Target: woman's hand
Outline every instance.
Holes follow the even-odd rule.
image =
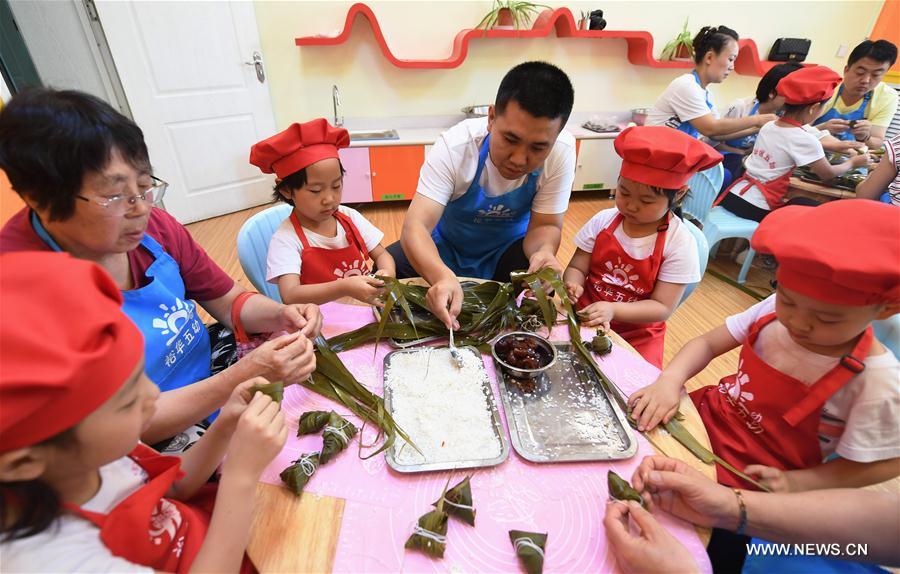
[[[600,301],[589,305],[577,312],[583,326],[588,327],[599,327],[609,331],[610,323],[614,317],[614,308],[612,303],[604,301]]]
[[[687,521],[700,526],[733,529],[737,527],[739,518],[739,506],[736,496],[732,490],[711,480],[682,461],[662,456],[650,456],[644,458],[632,477],[632,486],[642,494],[651,507],[657,507]]]
[[[361,275],[343,278],[339,280],[340,288],[345,295],[367,304],[373,305],[383,294],[384,282],[377,278],[366,275]]]
[[[699,568],[687,548],[657,522],[655,518],[633,500],[626,503],[615,501],[607,505],[604,523],[607,537],[621,569],[627,574],[634,573],[680,573],[699,572]],[[631,528],[630,521],[637,528]]]
[[[314,352],[314,346],[308,338],[299,332],[294,332],[269,340],[247,354],[240,360],[250,362],[254,367],[252,371],[264,377],[269,381],[274,382],[281,381],[284,385],[294,384],[306,379],[315,369],[316,363]]]
[[[319,335],[322,323],[322,316],[319,307],[314,304],[287,304],[280,307],[278,318],[279,330],[290,332],[298,331],[307,338],[314,339]]]
[[[577,302],[580,298],[584,291],[584,287],[583,284],[572,282],[566,282],[565,285],[566,291],[570,299],[573,304]]]
[[[771,121],[775,121],[780,118],[775,114],[759,114],[756,118],[755,126],[760,128]]]
[[[664,371],[655,382],[632,393],[629,399],[629,405],[632,409],[631,416],[637,422],[639,431],[649,431],[661,423],[666,423],[676,414],[681,398],[682,382],[667,379]]]
[[[264,469],[282,449],[286,441],[288,429],[279,404],[263,393],[256,393],[238,420],[236,429],[229,445],[227,456],[223,469],[223,475],[240,472],[252,480],[257,480]]]

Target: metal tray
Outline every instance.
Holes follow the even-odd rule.
[[[386,462],[395,471],[403,473],[411,473],[496,466],[506,460],[510,452],[510,446],[503,427],[486,371],[482,389],[491,412],[491,416],[494,433],[501,445],[500,453],[497,457],[488,459],[472,459],[416,464],[404,464],[397,461],[394,455],[394,446],[385,451]],[[423,349],[402,349],[390,353],[384,357],[384,372],[388,370],[393,357],[399,354],[421,351]],[[384,390],[384,401],[386,410],[393,416],[392,394],[385,381]],[[477,348],[470,346],[460,346],[458,351],[474,353],[479,358],[482,368],[485,369],[483,359]]]
[[[558,351],[558,359],[531,392],[523,392],[516,384],[516,380],[507,374],[495,363],[501,396],[505,411],[513,447],[525,459],[534,462],[553,462],[627,459],[637,453],[637,440],[624,415],[615,405],[592,370],[568,343],[554,343]]]
[[[439,335],[433,335],[427,337],[411,340],[397,340],[390,337],[387,342],[393,347],[400,349],[405,349],[447,338]],[[432,318],[431,314],[414,306],[411,306],[412,313],[415,320],[427,320]],[[376,322],[381,320],[381,309],[373,305],[372,309]],[[391,314],[399,320],[403,312],[399,306],[395,306],[392,310]],[[474,281],[462,281],[460,285],[464,287],[477,285],[478,283]]]

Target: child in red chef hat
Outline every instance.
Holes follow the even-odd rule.
[[[0,475],[0,552],[6,572],[220,572],[255,571],[243,554],[248,541],[256,484],[264,467],[279,453],[288,432],[279,405],[260,392],[251,397],[251,385],[266,381],[260,378],[238,385],[207,433],[183,457],[163,456],[138,441],[154,412],[159,390],[144,373],[143,340],[140,332],[121,310],[122,294],[110,276],[98,265],[60,253],[19,252],[0,256]],[[206,483],[227,452],[219,488]],[[63,281],[47,280],[47,268],[67,278]],[[215,510],[209,513],[215,495]]]
[[[750,243],[756,251],[773,255],[778,262],[776,293],[743,313],[728,318],[725,324],[687,343],[672,360],[655,383],[634,393],[630,400],[640,429],[649,429],[674,415],[683,385],[716,357],[742,345],[736,374],[691,393],[709,435],[714,452],[771,489],[780,491],[862,486],[895,477],[900,449],[900,394],[897,390],[900,366],[894,355],[873,337],[872,322],[900,312],[900,217],[892,206],[866,200],[840,200],[817,207],[791,206],[776,210],[761,223]],[[751,487],[741,479],[719,466],[719,482],[734,487]],[[823,462],[835,452],[839,457]]]
[[[596,214],[575,236],[576,251],[563,275],[569,297],[576,301],[584,325],[611,328],[633,346],[648,361],[661,369],[666,320],[674,310],[688,285],[700,281],[699,262],[696,241],[681,219],[672,214],[687,192],[686,182],[697,172],[715,166],[723,157],[707,144],[682,132],[662,126],[628,127],[614,141],[615,150],[623,159],[616,195],[616,206]]]
[[[284,303],[323,303],[349,296],[366,303],[374,303],[381,294],[382,281],[370,275],[369,258],[373,260],[378,275],[395,277],[395,261],[381,244],[384,234],[354,209],[341,205],[344,171],[337,151],[350,145],[348,130],[333,127],[323,118],[301,124],[295,123],[283,131],[252,146],[249,162],[265,172],[276,174],[275,198],[292,205],[294,209],[273,235],[268,250],[266,280],[277,284]]]
[[[745,164],[746,171],[717,200],[725,209],[742,218],[761,221],[773,210],[788,204],[813,205],[817,203],[806,198],[786,199],[790,179],[796,166],[808,166],[821,180],[829,180],[857,167],[865,166],[869,160],[868,154],[857,155],[837,165],[831,165],[827,159],[820,138],[829,135],[808,125],[820,115],[822,106],[831,96],[842,78],[828,67],[812,66],[795,71],[780,80],[776,88],[777,93],[785,98],[784,115],[776,121],[765,124],[758,133],[754,147]]]

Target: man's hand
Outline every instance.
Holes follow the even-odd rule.
[[[556,257],[555,254],[547,251],[537,251],[530,256],[529,261],[528,273],[532,273],[537,272],[547,267],[554,269],[558,274],[562,275],[563,271],[563,267]]]
[[[426,303],[431,313],[448,328],[459,329],[457,318],[460,312],[463,299],[463,291],[458,279],[454,277],[447,277],[436,282],[429,288],[426,294]]]
[[[855,120],[850,130],[856,140],[864,142],[868,139],[871,134],[872,125],[870,121],[863,119],[861,120]]]

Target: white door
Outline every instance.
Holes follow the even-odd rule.
[[[240,1],[233,2],[105,1],[95,3],[135,121],[144,132],[155,174],[171,184],[163,204],[182,224],[240,210],[269,201],[272,187],[272,176],[264,176],[248,162],[250,145],[275,133],[275,125],[252,2]]]

